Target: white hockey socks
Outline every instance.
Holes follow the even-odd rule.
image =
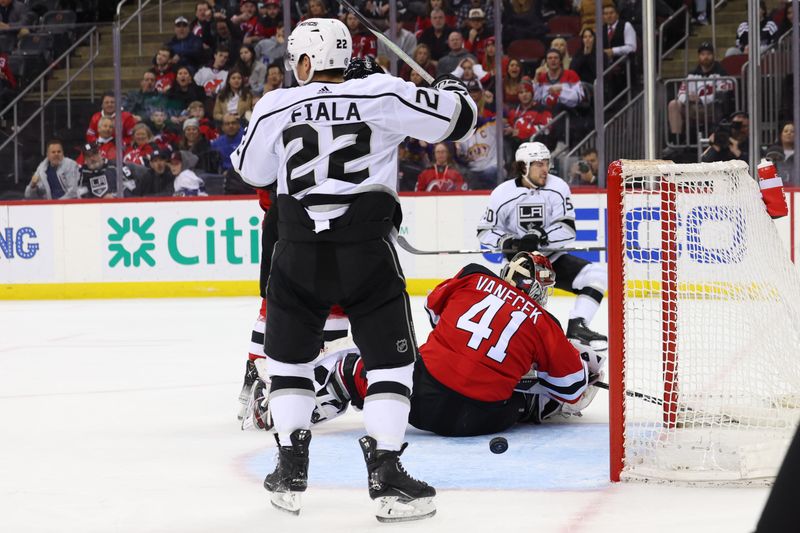
[[[270,413],[282,446],[289,446],[291,433],[298,429],[309,429],[311,416],[316,404],[313,378],[314,374],[313,363],[288,364],[276,361],[268,357],[267,366],[271,382],[269,396]]]
[[[382,450],[399,451],[403,443],[410,410],[410,397],[413,386],[413,363],[399,368],[372,370],[367,372],[368,387],[364,403],[364,422],[367,433],[377,441],[377,449]]]
[[[580,318],[584,319],[585,324],[589,324],[598,310],[600,303],[593,297],[583,294],[578,294],[573,307],[570,312],[569,317],[571,319]]]

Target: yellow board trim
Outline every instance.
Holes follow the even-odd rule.
[[[258,296],[258,282],[253,280],[233,281],[211,280],[212,281],[150,282],[114,282],[47,284],[20,284],[0,285],[0,300],[80,299],[157,298],[198,297]]]
[[[106,282],[50,284],[0,284],[0,300],[31,300],[152,298],[214,297],[258,296],[258,282],[253,280],[236,281],[204,280],[205,281],[145,282]],[[438,279],[407,279],[407,288],[410,295],[424,296],[431,292],[442,280]],[[560,296],[571,294],[557,289],[553,295]]]

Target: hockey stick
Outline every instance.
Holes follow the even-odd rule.
[[[471,254],[475,255],[489,253],[493,254],[500,253],[513,253],[513,250],[493,249],[471,249],[449,250],[426,251],[416,248],[412,245],[402,236],[398,236],[397,241],[401,248],[414,255],[452,255]],[[555,252],[605,251],[606,247],[575,247],[571,248],[548,249],[544,248],[540,250],[544,253]]]
[[[418,64],[390,39],[380,31],[365,17],[347,0],[337,0],[340,4],[351,12],[376,38],[382,42],[396,55],[405,63],[416,72],[431,86],[434,82],[434,78],[423,68]]]
[[[697,411],[686,405],[680,405],[678,411],[684,411],[694,413],[701,417],[709,417],[716,418],[721,423],[726,423],[739,424],[738,420],[728,415],[722,414],[711,414],[700,411]],[[641,399],[646,402],[661,406],[665,403],[663,399],[659,398],[636,391],[626,389],[625,393],[627,396]],[[594,386],[606,390],[610,390],[609,385],[603,382],[598,381],[591,384]]]

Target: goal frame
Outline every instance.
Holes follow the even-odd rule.
[[[608,285],[608,322],[609,410],[610,478],[612,482],[619,482],[624,463],[624,430],[625,426],[624,409],[624,316],[623,277],[617,274],[623,270],[624,237],[621,230],[622,224],[622,163],[618,160],[609,164],[607,176],[607,217],[608,223],[607,246],[607,260],[609,276]]]
[[[624,466],[625,396],[624,362],[625,358],[624,329],[624,300],[625,288],[622,273],[624,266],[624,243],[622,199],[622,160],[616,160],[609,165],[607,177],[608,245],[607,259],[609,276],[608,312],[609,316],[609,423],[610,445],[610,480],[618,483]],[[660,254],[661,276],[659,289],[661,297],[662,334],[662,367],[664,378],[662,413],[664,426],[671,429],[676,426],[678,411],[678,367],[676,358],[677,338],[677,237],[676,184],[662,181],[666,185],[653,193],[660,195],[661,213],[660,223],[661,241]]]

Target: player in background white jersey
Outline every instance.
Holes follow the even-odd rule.
[[[605,267],[559,250],[574,245],[576,236],[574,207],[571,202],[569,186],[560,178],[549,173],[550,153],[546,146],[536,141],[521,144],[515,155],[518,177],[503,183],[492,191],[486,211],[478,226],[478,238],[483,246],[503,249],[507,259],[520,251],[542,251],[550,260],[556,273],[556,287],[578,295],[570,313],[566,334],[569,339],[575,339],[598,351],[607,349],[607,337],[588,328],[600,304],[607,286],[607,272]]]
[[[417,352],[408,296],[393,241],[402,217],[397,191],[397,146],[407,135],[430,142],[459,141],[472,134],[478,110],[461,82],[451,78],[439,79],[432,88],[422,88],[386,74],[372,74],[365,78],[345,79],[342,74],[351,57],[351,38],[348,29],[338,19],[310,19],[300,23],[287,40],[288,63],[301,86],[269,92],[256,104],[248,130],[231,159],[244,181],[257,188],[277,184],[279,240],[274,249],[267,291],[265,346],[270,383],[269,402],[278,442],[278,465],[263,483],[276,507],[298,514],[301,494],[307,487],[311,415],[315,406],[314,363],[322,343],[322,329],[331,306],[338,303],[350,319],[353,337],[361,352],[367,373],[368,387],[364,404],[364,423],[368,435],[359,440],[367,464],[370,498],[380,500],[379,521],[411,520],[434,515],[434,488],[407,475],[399,461],[409,412],[413,367]]]

